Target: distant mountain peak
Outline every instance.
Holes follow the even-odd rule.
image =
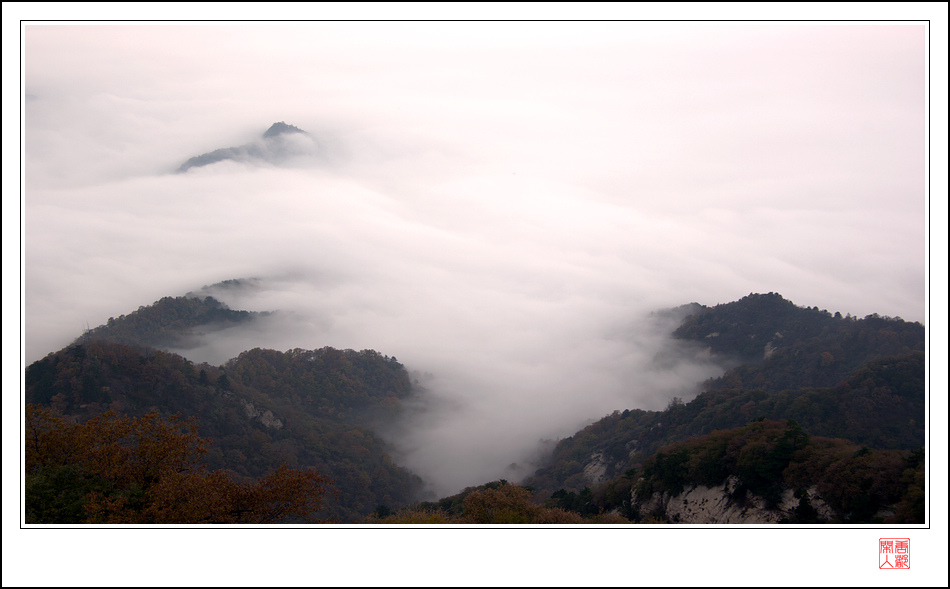
[[[288,142],[280,138],[291,135],[300,134],[310,138],[309,134],[296,126],[280,121],[273,124],[262,134],[262,139],[241,146],[222,148],[190,158],[179,167],[177,171],[181,174],[191,168],[204,166],[222,161],[261,161],[273,163],[278,163],[289,157],[306,152],[307,148],[303,148],[293,141]]]
[[[303,130],[293,125],[287,124],[282,121],[276,122],[262,135],[264,139],[275,137],[282,134],[291,133],[306,133]]]

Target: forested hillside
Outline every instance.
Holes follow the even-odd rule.
[[[758,419],[743,427],[723,430],[666,446],[645,460],[639,473],[631,473],[599,488],[592,494],[600,509],[619,509],[635,522],[653,518],[673,520],[690,515],[678,503],[688,503],[683,494],[691,489],[708,501],[721,486],[720,501],[728,505],[714,516],[721,517],[753,507],[759,511],[758,517],[773,515],[778,523],[924,523],[924,453],[922,448],[915,451],[870,449],[844,440],[809,436],[795,421]],[[698,505],[693,510],[701,510],[706,506]]]
[[[70,419],[84,421],[111,409],[122,415],[139,417],[153,410],[165,417],[176,415],[196,420],[197,434],[211,442],[201,463],[210,469],[226,469],[238,480],[246,481],[265,476],[284,464],[292,468],[312,468],[330,479],[339,496],[326,500],[320,518],[348,522],[372,512],[378,505],[402,505],[417,498],[422,485],[420,478],[394,464],[385,443],[372,431],[373,422],[400,411],[401,400],[409,394],[408,376],[400,363],[375,352],[331,349],[287,351],[252,350],[220,367],[195,364],[175,354],[109,342],[91,340],[75,344],[30,365],[26,372],[26,403],[52,407]]]
[[[712,356],[734,366],[688,402],[674,397],[663,412],[623,407],[558,443],[544,466],[518,486],[500,480],[441,500],[421,503],[424,481],[392,461],[391,449],[375,432],[398,417],[414,392],[406,370],[396,359],[372,350],[249,350],[221,365],[197,364],[159,347],[184,347],[198,332],[253,320],[256,314],[233,310],[211,297],[168,297],[84,333],[75,343],[26,367],[26,397],[35,435],[27,471],[27,513],[30,523],[82,521],[166,521],[178,514],[204,521],[297,521],[392,523],[593,523],[704,521],[700,518],[760,518],[791,523],[838,522],[920,522],[923,518],[925,379],[924,328],[920,324],[874,315],[859,319],[796,305],[771,292],[712,307],[690,304],[674,311],[688,314],[673,336],[699,343]],[[236,499],[220,510],[209,505],[199,516],[180,507],[182,499],[152,479],[135,479],[102,458],[135,446],[136,425],[164,428],[166,437],[183,436],[180,419],[190,423],[185,442],[201,451],[188,457],[187,484]],[[260,485],[268,482],[307,481],[319,502],[285,499],[298,511],[275,518]],[[714,515],[671,507],[676,496],[697,492],[718,493],[721,511]],[[71,454],[65,440],[91,440],[88,431],[127,431],[108,453],[95,443]]]
[[[830,387],[838,384],[866,362],[880,358],[904,355],[914,351],[924,352],[924,329],[921,324],[900,319],[870,315],[862,319],[821,310],[816,307],[798,307],[774,292],[762,295],[752,294],[738,301],[704,309],[689,316],[674,332],[675,337],[700,342],[716,355],[740,360],[740,365],[706,384],[706,390],[757,388],[772,392],[801,387]]]
[[[675,332],[675,336],[705,343],[712,354],[742,362],[721,377],[705,383],[704,391],[688,403],[673,398],[665,411],[619,410],[558,443],[548,464],[524,482],[538,489],[540,497],[558,494],[566,496],[601,486],[631,488],[664,446],[745,426],[755,420],[794,421],[806,435],[838,439],[845,443],[876,450],[921,451],[924,445],[925,385],[924,329],[920,324],[876,316],[857,319],[812,308],[800,308],[776,294],[763,295],[751,295],[736,302],[710,308],[698,307]],[[692,482],[693,471],[682,471],[683,483]]]
[[[264,314],[229,309],[227,305],[211,297],[182,296],[178,297],[166,297],[148,306],[143,306],[128,315],[121,315],[117,318],[110,317],[106,324],[87,331],[77,341],[104,341],[162,349],[173,348],[186,349],[198,344],[202,331],[216,331],[251,321]]]

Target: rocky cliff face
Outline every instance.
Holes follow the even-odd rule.
[[[279,429],[283,428],[283,423],[277,418],[273,414],[270,410],[261,410],[252,403],[242,399],[241,402],[243,404],[246,414],[249,419],[259,419],[264,426]]]
[[[667,493],[655,493],[647,500],[639,502],[635,495],[633,500],[642,517],[656,517],[673,523],[694,524],[771,524],[783,522],[796,522],[806,515],[815,523],[828,523],[838,519],[837,515],[818,494],[817,488],[811,487],[797,497],[793,489],[787,489],[782,493],[780,503],[770,507],[765,499],[748,491],[737,494],[739,480],[731,475],[722,485],[710,488],[703,486],[687,486],[679,495],[671,496]]]

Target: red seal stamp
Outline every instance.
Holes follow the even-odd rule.
[[[881,538],[879,541],[879,569],[909,569],[909,538]]]

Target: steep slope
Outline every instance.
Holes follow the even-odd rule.
[[[558,443],[549,463],[524,482],[557,507],[587,516],[611,509],[635,519],[655,518],[671,521],[884,521],[917,521],[923,499],[924,329],[920,324],[873,315],[859,320],[795,305],[772,292],[709,308],[694,304],[669,311],[685,318],[674,335],[706,345],[709,354],[741,363],[722,377],[705,383],[705,391],[689,402],[673,399],[665,411],[619,410]],[[313,467],[333,480],[339,497],[327,500],[322,518],[349,523],[421,499],[422,480],[393,463],[387,445],[373,430],[399,415],[412,390],[405,368],[394,359],[372,350],[249,350],[219,366],[195,363],[156,347],[185,347],[206,329],[224,329],[252,321],[260,315],[232,310],[211,296],[167,297],[87,332],[72,345],[30,365],[26,371],[26,402],[50,406],[74,420],[83,421],[110,409],[135,417],[157,408],[163,416],[195,417],[199,434],[214,443],[203,459],[211,469],[227,469],[239,481],[260,478],[284,463],[294,468]],[[246,287],[238,280],[214,287]],[[839,488],[850,489],[847,496],[835,494]]]
[[[675,337],[703,343],[712,354],[739,359],[740,365],[706,384],[706,390],[759,388],[772,392],[790,388],[835,386],[866,362],[876,359],[903,355],[915,351],[924,351],[925,328],[918,323],[874,315],[859,319],[818,309],[797,306],[775,293],[751,294],[738,301],[707,308],[688,317],[674,332]]]
[[[315,467],[320,474],[330,477],[339,496],[326,500],[321,518],[339,521],[357,521],[380,505],[403,505],[417,498],[423,482],[416,476],[393,463],[386,443],[373,433],[373,424],[400,411],[401,403],[410,393],[408,376],[400,363],[372,351],[334,350],[250,351],[221,367],[193,363],[175,354],[103,341],[90,341],[68,347],[30,365],[26,371],[26,402],[54,407],[70,418],[82,421],[112,409],[129,416],[140,416],[155,408],[163,415],[197,419],[198,434],[213,443],[203,460],[210,469],[228,469],[239,480],[256,479],[285,464],[293,468]]]
[[[667,446],[644,462],[642,471],[631,489],[627,509],[633,519],[640,520],[651,517],[678,523],[924,523],[923,498],[923,453],[897,450],[872,450],[840,439],[812,438],[794,421],[772,421],[761,419],[740,428],[725,430]]]
[[[323,150],[308,133],[292,125],[277,121],[263,133],[260,140],[234,147],[220,148],[188,159],[178,168],[177,173],[183,173],[192,168],[201,167],[224,161],[251,162],[258,162],[276,164],[295,156],[310,155],[319,155]]]
[[[178,297],[165,297],[148,306],[141,306],[134,312],[114,318],[110,317],[106,324],[87,331],[73,343],[103,341],[161,349],[186,349],[200,344],[204,332],[218,331],[248,323],[267,314],[232,309],[213,297],[182,296]]]
[[[619,410],[558,443],[550,463],[524,482],[548,493],[571,492],[614,481],[632,469],[638,469],[663,446],[720,430],[742,427],[757,418],[797,421],[810,435],[845,438],[857,444],[879,449],[912,450],[924,445],[925,386],[924,329],[920,324],[875,316],[858,319],[829,314],[816,308],[800,308],[776,294],[752,295],[736,302],[711,308],[698,308],[675,332],[677,336],[706,343],[711,354],[745,361],[722,377],[705,383],[705,391],[687,404],[675,398],[665,411]]]

